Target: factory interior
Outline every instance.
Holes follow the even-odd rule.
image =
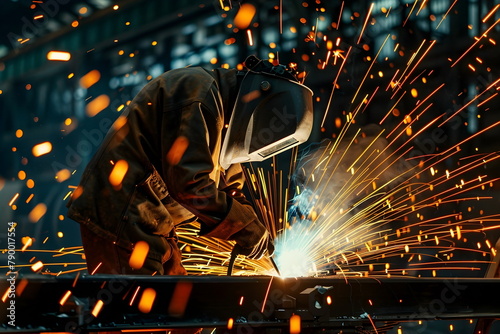
[[[500,89],[500,4],[494,0],[210,0],[4,0],[0,2],[0,267],[5,277],[0,283],[0,332],[11,333],[325,333],[446,333],[461,334],[500,333],[500,269]],[[201,66],[206,69],[246,69],[245,60],[252,55],[271,65],[281,64],[312,92],[312,122],[309,136],[299,145],[261,161],[241,162],[246,181],[243,191],[274,242],[274,252],[256,260],[233,252],[234,241],[201,236],[196,221],[177,226],[177,238],[187,276],[94,275],[88,271],[78,223],[67,216],[69,199],[74,194],[89,162],[144,86],[170,70]]]

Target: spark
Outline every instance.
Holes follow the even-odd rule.
[[[87,116],[92,117],[96,116],[98,114],[109,106],[111,101],[110,100],[109,96],[105,94],[102,94],[97,97],[90,102],[86,105],[86,112]]]
[[[181,160],[185,152],[189,145],[189,140],[184,136],[180,136],[175,139],[175,140],[173,144],[166,157],[168,162],[172,165],[177,165]]]
[[[149,245],[147,242],[143,241],[138,241],[134,246],[132,253],[129,259],[129,263],[130,267],[134,269],[138,269],[142,268],[143,265],[149,252]]]
[[[35,223],[39,221],[45,214],[47,211],[47,206],[43,203],[39,203],[32,209],[28,216],[30,222]]]
[[[328,102],[324,115],[321,125],[321,127],[323,127],[330,107],[333,96],[337,83],[337,81],[340,75],[345,64],[352,47],[351,46],[348,50],[346,56],[342,59],[344,59],[334,80],[332,89]]]
[[[39,157],[46,154],[50,153],[52,150],[52,144],[49,142],[44,142],[34,146],[32,149],[32,153],[35,157]]]
[[[254,5],[247,3],[241,5],[236,15],[235,14],[234,22],[235,26],[239,28],[240,29],[246,29],[250,24],[254,17],[256,13],[256,9]]]
[[[91,313],[96,319],[100,312],[104,304],[105,303],[101,300],[98,300],[95,305],[91,312]]]
[[[156,291],[152,288],[146,288],[143,292],[138,305],[138,309],[143,313],[148,313],[152,310],[153,304],[156,298]]]
[[[82,77],[79,81],[80,86],[86,89],[88,89],[99,81],[101,77],[101,73],[97,70],[93,70],[82,76]]]
[[[336,28],[338,31],[340,24],[342,15],[344,6],[344,1],[342,1],[341,7],[339,13],[338,21],[337,22]]]
[[[389,110],[386,114],[381,120],[379,123],[381,125],[393,111],[395,108],[399,103],[405,95],[406,94],[406,90],[399,98],[396,102]]]
[[[374,3],[372,3],[369,9],[365,20],[359,37],[357,41],[357,44],[359,44],[361,40],[367,24],[374,6]]]
[[[447,11],[443,16],[441,20],[437,26],[436,25],[436,30],[438,29],[441,24],[445,19],[458,0],[454,0],[454,1],[450,7],[449,7]]]
[[[425,7],[427,0],[423,0],[418,11],[417,12],[416,16],[418,16],[422,9]]]
[[[127,161],[123,160],[118,160],[115,164],[109,176],[109,181],[112,186],[116,189],[120,189],[124,178],[128,170],[128,165]]]
[[[289,333],[292,334],[299,334],[301,331],[301,318],[299,315],[295,314],[290,317]]]
[[[415,0],[411,9],[409,13],[408,14],[407,18],[405,20],[402,25],[404,27],[408,21],[410,17],[418,2],[418,0]]]
[[[136,288],[129,303],[129,306],[132,306],[140,290],[140,286],[136,286],[138,287]]]
[[[251,47],[252,46],[254,45],[252,33],[250,29],[247,29],[246,31],[247,35],[248,43]]]
[[[59,61],[68,61],[71,59],[71,55],[69,52],[61,51],[49,51],[47,54],[47,58],[48,60]]]
[[[44,265],[42,261],[37,261],[36,263],[31,266],[32,271],[36,272],[43,268]]]
[[[72,294],[71,290],[69,290],[63,295],[64,296],[60,299],[59,303],[62,307],[63,306],[71,295]]]
[[[390,36],[390,34],[389,33],[380,47],[377,53],[373,59],[364,77],[358,87],[358,88],[351,101],[351,103],[353,103],[362,87],[372,68],[386,43]]]
[[[408,69],[413,60],[423,46],[425,42],[425,39],[421,44],[417,51],[413,54],[409,62],[408,63],[406,68],[401,75],[401,78],[396,81],[400,83],[397,87],[396,92],[395,90],[394,94],[403,86],[406,81],[410,76],[410,75],[417,67],[434,45],[436,42],[436,40],[431,41],[430,45],[420,58],[415,64],[411,70],[408,73],[403,80],[401,80]]]
[[[16,193],[10,201],[9,200],[8,206],[12,206],[17,199],[20,195],[19,193]]]
[[[497,4],[482,20],[483,24],[484,23],[500,8],[500,4]]]
[[[452,67],[453,67],[471,50],[481,41],[483,37],[486,37],[490,30],[491,31],[499,22],[500,24],[500,19],[498,19],[495,23],[490,26],[482,35],[481,33],[481,37],[477,38],[475,42],[459,57],[455,61],[451,66]]]

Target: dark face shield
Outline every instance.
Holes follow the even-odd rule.
[[[236,163],[255,161],[261,161],[300,144],[307,140],[311,132],[313,123],[312,92],[309,88],[296,82],[272,74],[249,71],[245,76],[241,85],[223,144],[220,159],[222,168],[227,169],[231,164]]]

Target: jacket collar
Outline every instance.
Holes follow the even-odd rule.
[[[234,107],[239,87],[240,82],[237,78],[237,69],[224,69],[219,68],[212,70],[212,74],[215,78],[221,94],[224,111],[224,116],[225,122],[228,122]]]

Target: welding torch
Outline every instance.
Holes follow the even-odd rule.
[[[227,275],[230,276],[232,275],[232,271],[234,266],[234,263],[238,255],[242,254],[242,247],[237,244],[236,243],[231,252],[230,262],[229,260],[229,262]],[[270,261],[278,275],[279,276],[280,276],[280,272],[278,267],[273,258],[272,255],[268,257]]]

